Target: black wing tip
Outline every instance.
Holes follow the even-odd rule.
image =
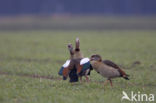
[[[131,80],[127,77],[122,77],[126,80]]]
[[[128,77],[130,76],[127,74],[122,76],[125,80],[130,80]]]

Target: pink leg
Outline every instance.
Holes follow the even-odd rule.
[[[89,80],[88,76],[85,76],[87,82],[89,82]]]
[[[112,81],[113,80],[109,79],[111,86],[112,87],[113,87],[112,82]]]
[[[82,76],[80,76],[80,81],[82,84]]]
[[[104,87],[108,82],[108,81],[107,79],[104,83]]]

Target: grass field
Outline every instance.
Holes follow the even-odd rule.
[[[131,91],[144,93],[151,94],[156,94],[156,39],[156,30],[133,30],[125,31],[117,30],[83,31],[79,30],[65,31],[53,31],[43,30],[39,31],[35,30],[33,31],[1,31],[0,34],[0,103],[121,103],[122,91],[126,92],[130,95]],[[61,76],[58,76],[58,72],[63,63],[69,58],[69,54],[67,48],[68,43],[73,43],[76,37],[80,37],[81,49],[86,57],[89,57],[93,54],[100,54],[104,59],[108,59],[113,61],[123,67],[126,72],[130,75],[130,82],[120,78],[112,80],[114,85],[113,89],[109,84],[106,86],[102,86],[105,79],[94,71],[93,70],[90,77],[92,82],[86,83],[87,82],[81,83],[71,84],[67,81],[60,80]],[[133,65],[134,61],[138,61],[142,64]],[[123,103],[131,103],[130,101],[124,100]]]

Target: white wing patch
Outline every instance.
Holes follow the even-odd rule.
[[[90,59],[88,58],[84,58],[80,61],[80,65],[82,65],[90,61]]]
[[[69,66],[70,62],[70,60],[68,60],[64,63],[66,64],[63,64],[64,69],[65,68]]]

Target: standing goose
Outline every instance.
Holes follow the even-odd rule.
[[[67,60],[66,62],[61,68],[59,72],[59,75],[62,75],[64,80],[66,80],[69,74],[70,82],[76,82],[79,80],[77,79],[79,75],[81,82],[82,80],[82,76],[85,76],[87,82],[88,81],[89,81],[88,75],[90,75],[90,71],[92,70],[92,67],[91,67],[89,58],[84,58],[82,53],[81,53],[80,49],[79,45],[80,46],[79,40],[77,37],[76,42],[75,48],[74,50],[72,44],[68,44],[68,49],[70,53],[70,60]]]
[[[122,77],[127,80],[129,80],[128,75],[117,65],[111,61],[110,60],[106,60],[102,61],[102,59],[100,55],[92,55],[90,59],[91,63],[92,66],[94,70],[98,73],[102,75],[102,76],[107,78],[107,82],[106,80],[105,84],[109,81],[111,85],[112,87],[113,85],[112,86],[112,81],[111,79],[113,78]]]
[[[79,38],[76,38],[75,47],[75,51],[73,48],[72,44],[68,44],[68,49],[70,53],[70,61],[68,67],[63,70],[63,73],[64,79],[67,78],[68,74],[70,74],[69,71],[70,73],[73,69],[77,69],[76,70],[77,73],[77,70],[81,70],[82,66],[81,67],[80,62],[83,57],[83,55],[80,51],[80,45]]]
[[[63,76],[63,80],[66,80],[69,75],[70,80],[68,81],[70,82],[78,82],[78,78],[76,66],[75,64],[76,64],[80,61],[77,61],[73,59],[74,53],[73,48],[71,44],[69,44],[68,47],[68,49],[70,53],[70,59],[66,61],[62,67],[61,68],[58,74],[62,76]]]
[[[82,53],[80,51],[79,44],[80,46],[79,39],[80,38],[76,38],[75,47],[75,51],[73,48],[72,44],[68,44],[68,49],[70,53],[70,62],[67,68],[63,70],[63,78],[66,79],[69,74],[70,82],[77,82],[78,80],[77,70],[80,68],[82,68],[82,65],[81,67],[80,62],[83,57]]]
[[[72,44],[68,44],[68,49],[70,53],[71,57],[71,61],[69,67],[69,68],[73,69],[71,68],[76,68],[77,69],[77,73],[80,78],[80,81],[82,81],[82,76],[85,76],[87,82],[88,81],[89,81],[88,75],[90,75],[90,71],[92,70],[92,67],[91,67],[89,58],[84,58],[84,57],[80,50],[80,45],[79,38],[76,38],[76,43],[75,41],[76,46],[75,44],[75,49],[73,49]]]

